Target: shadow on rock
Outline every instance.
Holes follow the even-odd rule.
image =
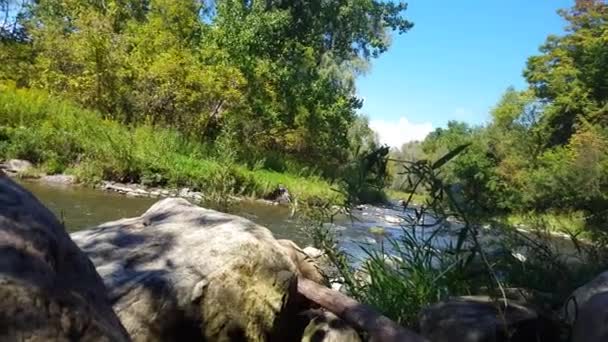
[[[54,215],[31,194],[9,179],[0,170],[0,341],[21,340],[39,341],[62,340],[126,341],[129,337],[112,309],[102,280],[89,260],[76,246]]]

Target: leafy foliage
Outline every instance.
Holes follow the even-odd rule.
[[[19,85],[42,88],[53,94],[69,98],[122,123],[170,127],[200,143],[216,143],[241,161],[252,166],[262,161],[267,167],[282,170],[291,162],[304,166],[313,166],[329,176],[336,176],[336,167],[348,160],[350,147],[349,132],[361,103],[355,96],[354,80],[371,59],[386,51],[390,46],[390,32],[404,33],[413,25],[403,17],[406,4],[371,0],[325,1],[247,1],[221,0],[209,3],[193,0],[168,1],[164,0],[130,1],[39,0],[18,8],[12,5],[10,13],[17,13],[12,30],[2,33],[0,56],[7,56],[9,63],[0,67],[0,78],[16,81]],[[4,0],[1,4],[14,4],[9,0]]]
[[[13,86],[0,85],[0,159],[25,158],[37,163],[47,173],[65,172],[75,174],[81,181],[93,183],[103,180],[137,182],[151,186],[186,187],[203,192],[214,199],[225,201],[232,195],[266,197],[282,185],[288,188],[293,197],[303,202],[320,198],[331,203],[339,201],[340,195],[330,189],[330,183],[316,176],[275,172],[267,170],[252,170],[236,162],[214,148],[191,140],[182,134],[170,129],[159,129],[148,124],[129,128],[114,120],[104,119],[99,112],[84,109],[69,101],[54,98],[44,92],[30,89],[17,89]]]

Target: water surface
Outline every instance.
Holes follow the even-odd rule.
[[[132,197],[82,186],[64,185],[55,185],[37,182],[24,182],[20,183],[36,196],[63,221],[69,232],[90,228],[105,222],[142,215],[159,198]],[[356,258],[364,257],[364,252],[359,246],[378,249],[386,236],[398,238],[404,233],[396,219],[404,214],[402,209],[394,205],[388,205],[383,207],[367,206],[354,211],[354,215],[349,217],[343,216],[337,218],[333,225],[338,235],[340,246]],[[231,206],[230,212],[248,219],[268,228],[276,238],[290,239],[302,246],[310,245],[311,241],[302,230],[297,221],[291,217],[290,207],[276,206],[253,201],[239,201]],[[433,245],[439,247],[454,243],[457,226],[449,232],[443,233],[434,240]],[[417,228],[419,238],[426,238],[433,232],[432,228]],[[369,230],[373,227],[382,227],[385,234],[374,234]]]
[[[83,186],[52,184],[22,181],[21,184],[33,193],[38,198],[63,221],[68,231],[72,232],[93,227],[102,223],[123,218],[139,216],[158,200],[158,198],[132,197]],[[388,207],[382,208],[369,206],[357,211],[353,217],[339,217],[334,224],[340,239],[340,244],[352,254],[361,255],[361,249],[356,245],[361,244],[372,246],[381,241],[383,237],[370,233],[370,228],[379,226],[385,228],[385,235],[396,236],[401,232],[398,224],[386,222],[385,217],[390,216],[394,217],[402,213],[396,208]],[[278,238],[290,239],[302,246],[310,245],[310,241],[296,221],[291,216],[290,208],[283,206],[275,206],[253,201],[242,201],[231,205],[231,213],[244,217],[268,228]]]

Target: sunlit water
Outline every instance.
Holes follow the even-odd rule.
[[[22,182],[22,184],[36,196],[63,221],[68,231],[72,232],[93,227],[102,223],[123,218],[138,216],[145,212],[149,207],[160,199],[140,197],[131,197],[82,186],[64,185],[54,185],[36,182]],[[353,217],[340,217],[334,222],[341,246],[356,256],[362,256],[363,252],[359,245],[377,248],[384,236],[372,234],[369,228],[376,227],[384,227],[385,236],[398,236],[401,232],[398,223],[385,222],[387,217],[395,217],[404,213],[396,207],[375,207],[369,206],[362,210],[356,210]],[[290,239],[302,246],[310,245],[310,241],[296,221],[291,218],[289,207],[269,205],[252,201],[241,201],[231,206],[231,213],[244,217],[268,228],[278,238]],[[446,242],[451,239],[445,237]]]
[[[68,231],[72,232],[93,227],[102,223],[123,218],[140,216],[159,198],[132,197],[82,186],[64,185],[55,185],[36,182],[20,182],[37,197],[63,221]],[[384,242],[387,236],[398,238],[403,235],[403,231],[396,219],[405,214],[402,209],[394,205],[389,205],[384,207],[366,206],[360,210],[354,210],[353,215],[338,217],[333,224],[338,237],[340,247],[354,257],[352,261],[357,265],[366,255],[363,249],[377,249],[383,248],[385,253],[392,254],[390,246]],[[290,208],[283,206],[275,206],[253,201],[241,201],[232,205],[230,212],[248,219],[268,228],[276,238],[293,240],[302,247],[312,244],[296,220],[292,218]],[[458,227],[454,227],[434,238],[432,245],[439,248],[455,243]],[[563,252],[573,253],[573,245],[562,239],[553,239],[552,243]],[[417,228],[417,239],[427,239],[434,230],[433,228]],[[374,234],[369,230],[373,227],[382,227],[385,234]],[[496,233],[484,234],[485,238],[496,239]],[[411,227],[406,230],[412,232]]]

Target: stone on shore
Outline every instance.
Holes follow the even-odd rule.
[[[309,274],[298,269],[299,251],[289,243],[276,241],[269,230],[243,218],[195,206],[183,199],[169,198],[157,202],[143,216],[107,223],[91,230],[74,233],[72,237],[92,260],[107,286],[116,312],[134,341],[221,340],[280,340],[287,334],[289,319],[293,314],[297,274]]]
[[[71,175],[57,174],[55,175],[45,175],[40,178],[41,183],[42,182],[54,184],[58,184],[67,185],[76,183],[76,177]]]
[[[509,341],[509,336],[513,337],[512,341],[522,341],[535,340],[536,333],[535,329],[538,316],[534,310],[512,302],[505,308],[504,303],[500,305],[487,296],[469,296],[467,297],[458,297],[432,305],[421,312],[419,324],[422,336],[434,342],[464,342]]]
[[[30,162],[26,160],[15,159],[11,159],[2,164],[2,168],[8,172],[17,173],[23,173],[28,171],[32,169],[34,165]]]
[[[128,341],[127,333],[113,311],[102,280],[89,260],[76,246],[54,215],[27,191],[0,172],[0,341]],[[13,165],[12,169],[24,170]]]

